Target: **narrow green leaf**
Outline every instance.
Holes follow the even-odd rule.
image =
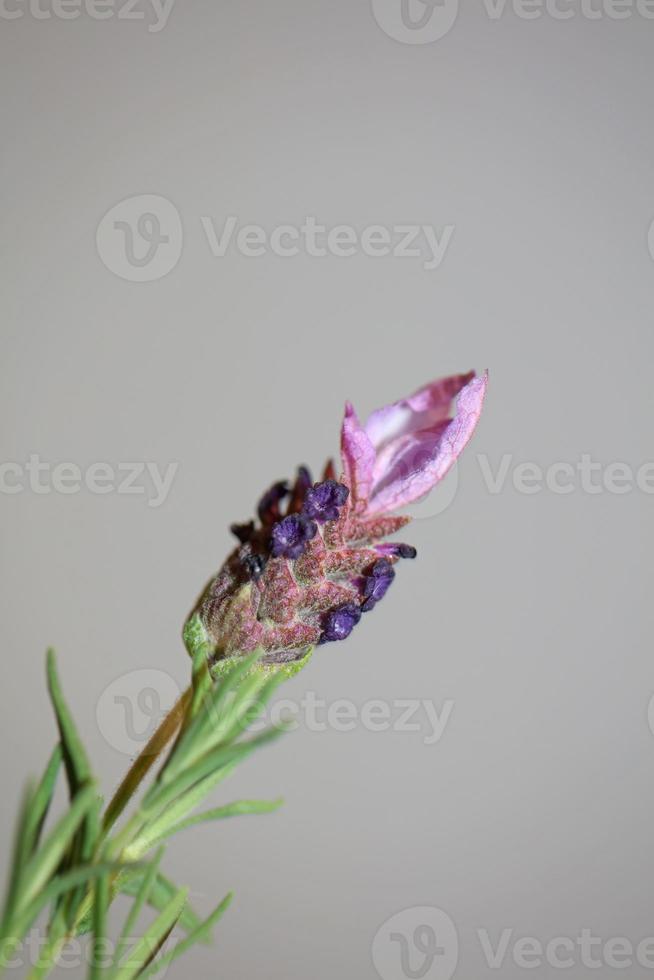
[[[43,826],[51,803],[63,755],[61,745],[57,744],[52,754],[41,779],[32,798],[27,818],[26,833],[30,853],[34,850],[38,844]]]
[[[82,787],[89,784],[92,778],[91,766],[71,713],[64,698],[58,674],[54,650],[48,649],[46,667],[48,687],[60,735],[71,800]],[[100,832],[100,816],[101,800],[89,810],[87,817],[83,822],[71,855],[71,861],[87,863],[91,860]],[[69,923],[73,922],[84,894],[80,891],[71,893],[67,898]]]
[[[179,889],[174,883],[161,872],[158,872],[148,895],[147,903],[157,911],[161,912],[173,896]],[[136,898],[142,881],[143,873],[134,875],[129,874],[119,877],[118,886],[118,892]],[[187,902],[183,909],[179,922],[180,927],[189,932],[197,928],[202,921],[189,903]]]
[[[176,893],[160,914],[128,953],[125,961],[110,973],[110,980],[132,980],[145,968],[172,930],[180,917],[188,894],[188,889],[183,888]]]
[[[139,886],[119,938],[117,946],[117,955],[125,940],[130,938],[142,909],[151,894],[158,872],[164,849],[160,848],[148,866]]]
[[[44,887],[58,866],[77,829],[96,802],[96,788],[93,782],[79,791],[73,800],[69,809],[60,819],[45,840],[41,847],[30,859],[25,867],[20,897],[22,907],[31,901],[40,889]]]
[[[77,867],[54,877],[50,882],[25,909],[21,916],[21,922],[28,923],[22,935],[27,931],[38,916],[51,902],[81,885],[86,885],[101,875],[117,875],[124,869],[125,865],[115,862],[102,862],[102,863]]]
[[[244,699],[230,719],[226,719],[223,737],[225,741],[232,741],[245,731],[262,713],[266,705],[276,690],[285,678],[281,674],[263,675],[254,676],[258,683],[252,687],[252,693],[244,692]]]
[[[236,767],[234,763],[221,768],[196,784],[168,805],[160,816],[148,822],[141,832],[126,849],[124,853],[130,860],[138,860],[151,849],[154,843],[164,835],[168,827],[180,821],[200,804],[219,783],[230,775]]]
[[[89,973],[89,980],[101,980],[104,971],[102,966],[103,956],[106,952],[105,947],[107,936],[107,922],[109,902],[109,878],[106,873],[99,876],[95,883],[93,913],[94,924]]]
[[[39,949],[37,962],[29,974],[27,980],[40,980],[50,974],[54,968],[59,952],[65,944],[66,924],[63,912],[58,912],[49,924],[47,941],[44,946]]]
[[[160,778],[161,783],[170,783],[183,768],[196,761],[200,754],[206,751],[210,744],[215,745],[220,736],[221,712],[233,710],[233,703],[242,696],[242,688],[239,684],[259,658],[260,654],[256,652],[242,659],[219,683],[215,685],[197,708],[196,714],[180,738],[170,759]],[[211,739],[209,744],[205,741],[206,732],[211,732]],[[231,696],[232,703],[228,704]]]
[[[263,814],[272,812],[278,809],[283,803],[282,799],[268,801],[246,800],[238,801],[195,815],[170,826],[164,831],[153,837],[148,844],[148,849],[168,838],[190,827],[201,823],[213,821],[239,815]]]
[[[144,801],[145,809],[155,817],[175,799],[191,787],[223,766],[240,761],[260,746],[279,737],[285,731],[284,727],[269,729],[257,736],[246,741],[232,745],[221,746],[208,753],[190,767],[179,774],[173,782],[164,786],[154,786]]]
[[[27,833],[30,808],[33,798],[33,790],[29,785],[24,791],[14,832],[14,839],[8,884],[2,918],[2,925],[0,931],[3,940],[9,937],[9,933],[15,931],[13,924],[18,914],[19,895],[25,872],[25,866],[29,856],[29,841]],[[17,938],[12,934],[11,939]]]
[[[60,734],[66,767],[72,794],[91,778],[91,768],[85,751],[70,712],[64,699],[57,671],[55,653],[50,648],[47,653],[47,676],[49,692],[53,705]]]
[[[145,980],[149,977],[154,975],[160,970],[166,967],[199,941],[205,941],[208,935],[230,905],[234,894],[230,891],[211,914],[199,927],[186,937],[178,942],[173,949],[156,960],[140,974],[140,980]]]
[[[211,690],[213,685],[207,662],[207,648],[204,644],[198,648],[194,655],[192,676],[193,686],[193,695],[189,714],[189,718],[193,718],[197,713],[202,703]]]

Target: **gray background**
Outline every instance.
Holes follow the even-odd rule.
[[[316,467],[336,449],[343,401],[350,396],[363,414],[439,374],[488,366],[491,380],[482,422],[462,461],[451,504],[415,523],[403,536],[419,548],[419,561],[403,566],[390,596],[345,644],[324,648],[284,694],[350,700],[425,698],[455,704],[441,742],[425,745],[425,732],[298,730],[247,763],[216,798],[284,795],[280,813],[200,828],[171,847],[167,865],[205,912],[231,886],[238,893],[213,949],[195,949],[171,977],[375,978],[371,944],[380,925],[405,907],[436,906],[448,912],[460,935],[459,977],[491,977],[476,931],[575,939],[586,926],[601,938],[654,936],[654,740],[646,717],[654,683],[651,641],[651,496],[636,488],[623,494],[516,490],[511,475],[519,462],[623,461],[635,469],[654,457],[651,435],[654,267],[646,239],[654,213],[652,23],[635,10],[627,20],[574,18],[489,17],[482,4],[465,4],[452,31],[432,44],[405,44],[383,32],[366,2],[178,0],[163,31],[149,32],[147,20],[37,19],[32,13],[0,23],[4,300],[0,426],[3,461],[130,461],[180,464],[169,497],[154,509],[141,494],[2,494],[2,853],[6,851],[21,782],[39,769],[55,737],[41,671],[46,644],[56,644],[67,692],[108,792],[129,761],[101,731],[96,708],[110,682],[137,668],[159,669],[183,686],[188,666],[178,632],[195,595],[231,546],[227,524],[247,517],[262,488],[304,460]],[[199,219],[231,215],[269,229],[313,215],[327,225],[453,224],[455,232],[441,267],[428,272],[416,258],[212,255]],[[95,245],[97,224],[116,202],[141,194],[160,194],[175,204],[185,229],[180,263],[153,282],[129,282],[109,271]],[[489,493],[477,455],[494,468],[511,453],[511,469],[501,492]],[[569,976],[651,976],[645,967],[587,969],[577,960]],[[519,968],[508,954],[499,976],[558,976],[554,967]],[[406,975],[389,961],[383,980]],[[437,961],[427,977],[449,977]]]

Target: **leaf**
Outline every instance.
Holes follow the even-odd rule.
[[[221,717],[220,712],[233,691],[237,700],[242,692],[234,690],[260,655],[255,653],[243,658],[223,681],[212,688],[200,705],[196,705],[196,714],[179,739],[160,778],[162,784],[172,782],[182,769],[193,762],[213,744],[220,736],[217,723]],[[207,741],[207,732],[211,733]]]
[[[197,713],[203,701],[212,689],[213,683],[207,661],[207,649],[204,644],[197,649],[194,655],[192,676],[193,686],[193,695],[189,714],[189,718],[193,718]]]
[[[259,735],[244,742],[226,746],[221,746],[208,753],[187,769],[180,773],[174,781],[168,785],[152,787],[144,802],[147,811],[152,812],[155,817],[175,799],[194,785],[228,764],[239,762],[261,745],[278,737],[284,732],[284,728],[274,728],[265,731]]]
[[[61,861],[66,850],[70,845],[77,829],[96,803],[96,788],[94,783],[90,783],[75,796],[68,811],[61,817],[45,840],[41,847],[29,860],[24,871],[20,892],[20,901],[22,906],[28,904],[47,883]]]
[[[165,832],[168,827],[180,821],[206,798],[209,793],[224,779],[234,771],[236,763],[222,767],[197,783],[166,807],[161,815],[147,824],[140,834],[129,846],[124,853],[131,860],[139,860]]]
[[[64,700],[58,675],[54,650],[50,649],[47,652],[47,675],[49,692],[53,705],[60,734],[66,768],[72,795],[84,784],[91,779],[91,768],[85,751],[70,712]]]
[[[229,892],[207,919],[195,930],[177,943],[173,950],[160,957],[144,970],[140,976],[142,980],[153,975],[163,968],[168,966],[181,955],[199,941],[204,941],[212,928],[217,923],[229,906],[233,898],[233,893]]]
[[[51,756],[41,780],[36,789],[31,800],[27,817],[26,832],[30,853],[34,850],[38,844],[40,836],[51,802],[63,755],[61,745],[57,744]]]
[[[15,931],[13,924],[18,911],[19,894],[24,874],[25,865],[29,857],[28,837],[27,832],[31,802],[33,798],[33,790],[28,786],[24,792],[14,833],[14,839],[10,872],[2,918],[1,932],[3,941],[15,936],[9,936],[10,931]]]
[[[178,887],[160,871],[156,875],[154,881],[147,898],[147,903],[158,911],[162,911],[173,895],[178,892]],[[143,872],[133,875],[121,876],[118,882],[118,892],[132,897],[136,897],[142,882]],[[189,932],[197,928],[201,922],[200,918],[187,901],[183,909],[179,922],[180,927]]]
[[[54,877],[50,882],[24,911],[21,918],[28,922],[27,929],[49,903],[80,885],[85,885],[102,875],[114,875],[120,873],[126,865],[116,862],[104,862],[77,867]]]
[[[120,935],[117,946],[117,951],[120,949],[124,941],[130,938],[131,933],[137,921],[143,906],[148,899],[154,885],[160,863],[163,855],[164,849],[160,848],[154,858],[150,863],[142,877],[129,912]]]
[[[46,667],[48,686],[60,734],[62,750],[67,774],[71,800],[82,787],[88,786],[92,778],[91,766],[71,714],[64,699],[57,670],[54,649],[47,650]],[[86,863],[91,859],[100,831],[100,815],[101,801],[98,797],[96,804],[89,808],[87,817],[83,822],[78,839],[71,855],[71,860],[76,860]],[[83,895],[79,892],[70,895],[69,921],[72,921]]]
[[[89,980],[101,980],[103,972],[102,965],[102,949],[107,937],[107,924],[108,910],[110,898],[109,893],[109,876],[105,873],[99,876],[95,883],[94,895],[93,916],[94,925],[89,974]]]
[[[176,924],[180,917],[188,895],[188,888],[178,890],[159,915],[129,952],[125,961],[110,973],[109,980],[133,980],[148,964],[159,949]]]
[[[262,800],[241,800],[192,816],[173,825],[161,833],[155,836],[153,827],[153,837],[148,843],[148,849],[168,838],[192,826],[202,823],[227,818],[238,815],[271,813],[278,809],[283,803],[282,799],[268,801]]]

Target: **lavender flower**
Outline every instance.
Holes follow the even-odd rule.
[[[375,411],[363,426],[348,402],[341,432],[342,473],[338,479],[330,461],[321,480],[313,485],[307,467],[300,467],[293,485],[279,480],[264,495],[257,508],[259,522],[232,525],[239,544],[208,587],[196,610],[214,651],[214,660],[227,660],[261,648],[263,665],[291,667],[302,663],[313,646],[346,638],[360,621],[362,613],[371,610],[384,596],[395,576],[395,563],[417,556],[413,546],[385,540],[411,520],[394,512],[426,495],[446,474],[471,437],[481,413],[487,380],[472,373],[446,378],[426,385],[413,395]]]

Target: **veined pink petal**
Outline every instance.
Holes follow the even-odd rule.
[[[344,478],[351,491],[355,511],[358,504],[365,502],[369,497],[372,485],[372,477],[375,458],[375,451],[369,438],[362,426],[351,403],[346,403],[341,436],[341,452]]]
[[[373,515],[390,512],[414,502],[427,494],[446,474],[471,437],[480,415],[487,384],[487,373],[479,378],[473,377],[460,392],[454,417],[451,421],[443,417],[442,408],[445,402],[447,387],[441,388],[442,396],[436,390],[438,385],[457,385],[453,378],[422,389],[404,403],[403,410],[405,420],[409,401],[429,407],[413,413],[411,421],[383,446],[377,456],[374,468],[374,478],[366,514]],[[430,419],[428,426],[413,425],[420,416]],[[381,430],[378,419],[376,433],[378,437]]]
[[[438,422],[449,417],[453,400],[459,393],[474,377],[474,371],[466,374],[446,377],[430,383],[417,390],[414,394],[373,412],[366,423],[365,430],[378,454],[391,442],[400,437],[414,431],[430,429]]]

